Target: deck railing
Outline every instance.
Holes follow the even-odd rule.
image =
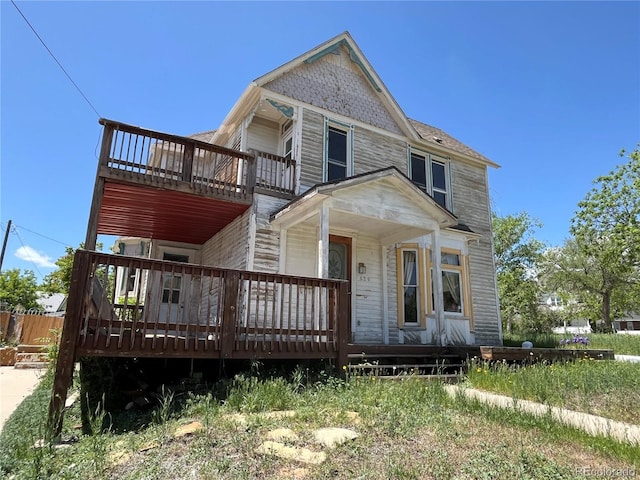
[[[346,346],[348,340],[347,283],[342,281],[223,269],[212,267],[78,250],[75,261],[84,266],[74,273],[74,286],[68,302],[78,301],[76,347],[80,355],[121,356],[163,355],[185,357],[240,358],[268,355],[274,358],[339,357],[341,341]],[[134,290],[118,291],[122,278],[136,278]]]
[[[291,195],[295,193],[295,161],[264,152],[246,153],[189,138],[145,129],[102,118],[100,122],[104,127],[103,140],[100,158],[100,166],[106,168],[105,173],[112,177],[166,188],[186,184],[194,193],[223,195],[235,198],[244,198],[252,193],[255,186],[271,191]]]

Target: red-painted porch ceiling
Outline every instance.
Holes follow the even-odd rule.
[[[237,203],[208,197],[169,190],[106,182],[104,188],[98,223],[98,234],[139,237],[175,241],[196,244],[202,244],[240,215],[250,206],[245,203]]]

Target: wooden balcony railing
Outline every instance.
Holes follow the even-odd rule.
[[[346,348],[349,334],[346,282],[342,281],[223,269],[205,266],[98,253],[80,250],[76,254],[76,261],[81,267],[74,271],[73,286],[68,303],[76,302],[76,310],[69,308],[65,330],[70,322],[77,322],[75,345],[79,355],[122,356],[162,356],[228,358],[248,358],[266,355],[272,358],[339,357],[342,343]],[[123,276],[127,278],[135,277],[135,290],[119,295],[117,290]]]
[[[256,185],[265,190],[291,195],[295,194],[295,161],[267,153],[254,151],[250,153],[241,152],[189,138],[149,130],[106,119],[99,119],[104,128],[103,142],[99,161],[103,176],[163,187],[186,185],[195,193],[204,195],[211,194],[227,196],[234,198],[245,198],[252,193]]]
[[[264,152],[252,150],[251,152],[255,155],[256,161],[256,187],[270,191],[285,194],[291,194],[295,193],[296,177],[296,162],[292,159]]]

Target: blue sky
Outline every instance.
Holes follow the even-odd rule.
[[[407,115],[442,129],[503,166],[489,173],[493,209],[500,215],[526,211],[544,224],[535,237],[551,245],[560,245],[568,235],[569,219],[597,176],[608,172],[622,161],[617,155],[621,148],[633,149],[640,140],[640,2],[359,2],[18,2],[20,9],[102,117],[181,135],[217,128],[247,85],[254,79],[347,29]],[[53,262],[64,253],[65,245],[76,247],[84,240],[95,176],[100,129],[98,117],[46,51],[12,4],[1,0],[0,226],[3,235],[9,218],[17,226],[9,237],[3,268],[31,269],[39,279],[51,271]]]

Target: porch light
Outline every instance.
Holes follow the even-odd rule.
[[[358,273],[361,274],[366,274],[366,265],[363,263],[359,263],[358,266]]]

